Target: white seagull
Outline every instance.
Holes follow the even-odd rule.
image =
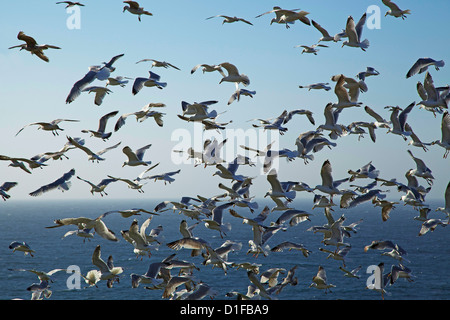
[[[91,136],[99,138],[105,141],[111,137],[112,133],[112,132],[105,133],[106,127],[106,125],[109,119],[117,115],[119,111],[113,111],[101,117],[99,121],[99,125],[97,130],[88,130],[84,129],[80,132],[87,133],[91,133]]]
[[[441,138],[440,140],[436,140],[430,143],[433,145],[437,144],[438,145],[445,149],[445,152],[443,158],[447,158],[448,155],[450,151],[450,115],[448,111],[446,110],[443,114],[441,124]]]
[[[34,197],[39,196],[47,192],[55,189],[59,189],[63,192],[69,190],[71,183],[69,180],[72,178],[75,173],[75,169],[71,169],[71,170],[64,174],[64,175],[53,182],[49,184],[45,185],[30,193],[29,194],[29,195]]]
[[[332,175],[332,169],[331,164],[329,160],[325,160],[321,168],[321,172],[320,173],[322,181],[322,185],[318,185],[313,189],[316,189],[322,192],[329,194],[332,202],[333,195],[340,194],[341,194],[341,192],[337,187],[342,183],[348,180],[349,178],[342,179],[340,180],[334,181]]]
[[[9,191],[9,190],[18,185],[18,182],[5,182],[1,185],[0,186],[0,195],[4,201],[5,201],[10,198],[10,195],[6,193]]]
[[[142,77],[140,77],[136,78],[133,84],[132,90],[132,94],[135,95],[145,86],[146,87],[156,87],[160,89],[162,89],[167,86],[167,83],[158,81],[160,80],[160,76],[150,71],[149,72],[150,76],[148,78]]]
[[[325,269],[321,266],[319,266],[317,274],[312,278],[313,283],[312,281],[310,287],[316,287],[314,288],[325,290],[325,294],[327,291],[331,292],[331,288],[335,287],[335,285],[327,283],[327,279]]]
[[[410,14],[411,12],[409,9],[405,10],[401,10],[397,5],[390,0],[382,0],[383,4],[390,8],[385,14],[385,16],[390,15],[397,18],[402,17],[400,18],[404,19],[407,17],[406,14]]]
[[[59,127],[59,123],[66,121],[67,122],[79,122],[79,120],[65,119],[56,119],[49,122],[37,122],[28,124],[23,127],[17,132],[15,136],[16,136],[21,132],[27,127],[32,125],[36,125],[39,126],[37,130],[41,129],[45,131],[51,131],[54,136],[55,136],[59,135],[57,130],[63,131],[65,130]]]
[[[128,4],[128,5],[123,7],[123,12],[127,11],[131,13],[131,14],[138,15],[138,20],[141,21],[141,15],[146,15],[150,16],[154,15],[152,13],[147,11],[142,7],[140,7],[139,3],[135,1],[124,1],[122,2]]]
[[[128,157],[128,160],[123,163],[122,167],[127,166],[137,166],[142,165],[147,166],[151,164],[151,161],[145,161],[144,162],[143,157],[146,151],[150,148],[152,144],[148,144],[143,147],[140,148],[135,151],[131,151],[133,150],[128,146],[124,147],[122,150],[124,154]]]
[[[96,152],[91,151],[90,149],[84,146],[84,139],[70,138],[72,137],[67,136],[67,138],[70,143],[70,144],[83,151],[88,155],[88,161],[93,161],[91,162],[97,161],[97,162],[106,160],[100,156],[106,152],[116,148],[117,147],[122,143],[120,142],[114,145],[101,150]]]
[[[364,13],[356,26],[353,17],[351,16],[348,17],[345,30],[348,40],[343,42],[342,47],[347,46],[361,48],[364,52],[369,46],[369,41],[366,39],[362,41],[361,38],[363,28],[365,23],[367,13]]]
[[[240,74],[236,66],[230,63],[226,62],[222,63],[218,65],[222,67],[228,72],[228,75],[224,77],[220,80],[219,84],[223,82],[223,81],[230,82],[234,82],[236,85],[236,89],[238,89],[238,83],[242,83],[244,86],[248,86],[250,84],[250,80],[247,75],[243,74]]]
[[[415,101],[408,106],[404,110],[397,106],[396,107],[388,106],[384,109],[390,109],[391,113],[390,119],[392,126],[386,133],[391,133],[396,134],[402,136],[405,141],[407,140],[406,136],[410,136],[411,132],[406,130],[406,123],[408,115],[411,111],[415,105]]]
[[[99,184],[95,184],[78,176],[77,177],[78,179],[87,183],[91,186],[91,190],[90,191],[93,196],[95,192],[96,192],[100,194],[103,198],[103,195],[108,195],[104,190],[109,184],[116,181],[117,180],[111,179],[102,179]]]
[[[428,68],[430,66],[434,65],[436,70],[439,70],[439,68],[444,66],[445,62],[442,60],[435,60],[431,58],[427,57],[423,58],[419,58],[409,70],[406,75],[406,79],[418,73],[420,74],[421,73],[425,72]]]
[[[9,248],[10,249],[14,251],[12,252],[19,251],[24,252],[24,255],[26,255],[30,254],[31,257],[35,256],[32,254],[36,252],[35,251],[31,249],[31,248],[27,243],[23,242],[14,241],[10,243]]]
[[[201,67],[203,72],[203,73],[208,72],[212,72],[216,71],[218,72],[224,77],[226,76],[221,66],[219,65],[200,64],[198,64],[191,69],[191,74],[193,74],[197,69]]]
[[[239,18],[235,16],[234,17],[223,15],[216,15],[214,16],[213,16],[206,18],[206,20],[211,19],[217,17],[224,18],[222,24],[229,23],[238,22],[240,21],[250,25],[254,25],[252,23],[247,20],[243,19],[244,18]]]
[[[165,61],[161,61],[153,59],[143,59],[135,63],[137,64],[138,63],[151,61],[152,63],[152,67],[159,67],[168,68],[170,67],[175,69],[180,70],[180,69],[172,64]]]
[[[277,172],[275,168],[273,168],[268,172],[267,176],[267,180],[269,183],[271,187],[270,191],[267,192],[264,197],[271,196],[269,197],[280,198],[284,198],[288,201],[292,201],[296,196],[296,191],[290,190],[292,191],[285,191],[282,187],[280,182],[278,178]]]

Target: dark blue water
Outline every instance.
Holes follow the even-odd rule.
[[[195,280],[205,282],[217,292],[215,299],[229,299],[224,295],[232,290],[246,293],[250,283],[245,270],[230,268],[225,276],[223,270],[202,265],[203,257],[190,257],[190,250],[175,251],[167,247],[166,243],[180,239],[179,222],[185,218],[191,225],[195,222],[182,215],[168,211],[153,219],[147,231],[159,225],[163,226],[163,243],[153,251],[151,258],[137,259],[130,244],[121,237],[120,232],[129,228],[133,218],[123,218],[119,215],[110,215],[104,218],[104,223],[120,238],[120,242],[110,242],[96,235],[92,240],[84,243],[80,237],[72,236],[62,239],[63,234],[75,228],[70,226],[46,230],[57,218],[84,216],[94,218],[109,210],[139,207],[151,209],[160,201],[148,200],[130,200],[122,201],[106,199],[84,201],[42,201],[4,202],[0,208],[0,299],[31,298],[27,287],[38,280],[34,274],[27,272],[9,271],[10,267],[48,271],[57,268],[66,268],[71,265],[78,265],[83,275],[95,268],[90,259],[95,247],[100,244],[104,261],[110,255],[114,256],[114,265],[124,267],[124,272],[113,288],[106,288],[106,282],[102,281],[95,287],[86,288],[83,281],[80,289],[68,290],[66,282],[70,275],[64,272],[55,273],[51,289],[53,293],[50,299],[58,300],[119,299],[162,299],[162,290],[146,290],[142,286],[132,289],[130,277],[131,273],[145,274],[150,263],[159,261],[176,252],[177,259],[193,262],[201,271],[194,271]],[[312,202],[299,200],[294,203],[294,207],[313,213],[312,219],[278,233],[267,243],[272,247],[286,240],[302,244],[312,252],[309,257],[305,257],[298,251],[288,251],[255,257],[247,255],[248,241],[253,236],[251,227],[226,212],[223,220],[232,224],[232,230],[222,239],[216,231],[208,229],[201,222],[194,230],[195,236],[205,239],[216,249],[227,239],[243,243],[242,251],[229,254],[228,260],[237,263],[245,261],[260,264],[260,272],[276,267],[288,270],[297,265],[296,274],[298,281],[297,286],[287,286],[275,298],[284,300],[317,299],[381,299],[380,293],[366,288],[366,282],[370,274],[366,273],[367,267],[384,262],[386,270],[398,263],[393,258],[382,256],[380,251],[372,250],[364,253],[364,246],[370,244],[372,240],[390,240],[398,244],[408,252],[406,265],[411,269],[414,276],[412,283],[402,279],[386,289],[389,293],[385,299],[447,299],[450,295],[448,272],[450,265],[450,228],[439,227],[433,232],[418,238],[421,223],[412,218],[419,213],[409,206],[397,205],[386,222],[382,221],[380,208],[375,208],[369,203],[350,209],[336,209],[333,215],[336,220],[343,213],[346,218],[345,225],[364,219],[356,233],[345,240],[353,246],[346,258],[346,269],[352,269],[361,264],[360,279],[344,277],[339,268],[343,262],[327,258],[327,254],[321,251],[323,235],[306,230],[312,226],[325,224],[326,220],[322,209],[311,209]],[[326,269],[328,282],[335,285],[331,293],[326,294],[321,290],[308,287],[320,264]],[[8,247],[12,241],[26,241],[36,252],[32,258],[20,252],[12,252]],[[429,217],[444,218],[440,212],[433,212],[439,203],[429,202],[432,212]],[[260,210],[251,215],[249,209],[235,208],[242,216],[255,216]],[[274,210],[266,221],[266,225],[278,218],[281,213]],[[148,216],[136,216],[140,225]],[[270,202],[259,201],[261,210],[266,203],[273,206]],[[326,249],[335,250],[329,245]]]

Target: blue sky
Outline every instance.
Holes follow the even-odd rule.
[[[143,16],[141,22],[128,12],[122,12],[123,1],[85,0],[81,11],[80,29],[67,29],[66,22],[71,15],[55,1],[18,1],[4,3],[0,15],[0,68],[3,80],[0,89],[3,125],[1,154],[19,157],[31,157],[39,153],[58,150],[66,141],[65,135],[85,138],[87,146],[97,151],[121,141],[120,147],[105,154],[106,161],[100,164],[88,162],[80,150],[70,150],[69,160],[49,162],[48,168],[34,170],[30,175],[18,169],[8,167],[8,162],[0,162],[0,182],[16,180],[20,184],[10,191],[11,200],[30,199],[28,193],[56,179],[72,168],[76,168],[76,174],[95,183],[109,175],[134,179],[144,168],[120,167],[126,159],[120,149],[127,144],[133,149],[152,143],[145,157],[158,165],[153,174],[182,169],[173,184],[149,181],[142,195],[120,183],[111,184],[107,190],[112,198],[175,198],[200,195],[211,196],[222,193],[216,186],[221,182],[230,183],[212,175],[216,171],[214,167],[195,167],[191,164],[176,165],[171,159],[172,149],[179,143],[171,139],[173,132],[188,131],[194,144],[194,127],[175,116],[181,112],[181,101],[219,100],[213,108],[220,112],[219,121],[234,121],[226,128],[252,130],[250,118],[276,118],[283,110],[308,109],[314,113],[315,127],[304,116],[298,116],[287,124],[288,132],[278,140],[281,148],[294,148],[295,139],[300,133],[314,129],[324,121],[323,111],[326,104],[337,99],[332,91],[308,91],[297,86],[320,82],[330,82],[331,75],[342,74],[352,77],[370,65],[381,74],[367,79],[368,92],[360,94],[360,100],[387,118],[390,114],[383,107],[390,105],[406,106],[420,99],[416,91],[416,82],[424,80],[424,74],[405,79],[405,73],[420,56],[446,60],[450,51],[446,37],[449,24],[446,14],[450,8],[449,1],[433,1],[433,6],[423,1],[395,1],[401,8],[410,9],[412,14],[405,20],[383,15],[387,9],[380,1],[220,1],[139,1],[153,16]],[[401,137],[384,133],[385,129],[378,129],[376,144],[368,136],[360,141],[352,135],[337,139],[337,148],[323,150],[315,155],[315,160],[306,165],[299,159],[289,163],[281,159],[278,171],[280,180],[304,181],[312,187],[320,183],[320,167],[327,158],[332,162],[334,179],[346,178],[348,169],[357,169],[371,161],[380,171],[380,177],[406,182],[403,174],[415,165],[405,150],[410,150],[430,167],[436,179],[428,198],[442,198],[449,179],[449,159],[442,159],[444,149],[432,145],[428,152],[409,146]],[[136,64],[140,59],[149,58],[170,62],[182,70],[153,68],[168,85],[165,89],[145,88],[136,96],[131,95],[131,84],[124,88],[114,87],[101,106],[94,106],[92,94],[83,94],[70,105],[64,103],[73,84],[83,76],[91,65],[97,65],[122,52],[125,56],[117,61],[115,74],[134,78],[148,75],[149,63]],[[349,14],[357,21],[370,5],[377,5],[381,12],[379,29],[364,28],[362,37],[370,40],[370,46],[366,52],[331,42],[316,55],[304,54],[295,45],[313,45],[321,35],[314,27],[297,22],[288,29],[282,25],[270,24],[273,14],[255,18],[275,5],[288,9],[301,9],[310,12],[308,17],[318,22],[332,34],[342,31]],[[161,102],[166,104],[163,128],[157,127],[152,118],[140,124],[130,117],[125,126],[105,143],[79,131],[83,129],[96,129],[100,116],[118,109],[119,114],[137,111],[150,102]],[[190,69],[199,63],[218,64],[224,62],[233,63],[252,80],[248,89],[257,91],[254,98],[243,97],[241,101],[226,105],[235,88],[233,83],[219,83],[221,75],[197,72],[191,75]],[[441,118],[415,106],[407,121],[423,141],[428,142],[439,139]],[[60,46],[62,50],[48,50],[49,64],[26,52],[6,49],[20,43],[15,36],[22,30],[42,44],[46,43]],[[80,123],[61,123],[64,130],[58,137],[30,126],[15,138],[16,132],[26,124],[39,121],[50,121],[58,118],[79,119]],[[73,178],[71,189],[63,194],[56,190],[43,195],[42,199],[59,199],[92,198],[87,184]],[[251,194],[261,198],[270,187],[258,168],[242,167],[238,173],[256,177]],[[343,124],[371,120],[362,108],[350,108],[342,113],[338,121]],[[436,86],[447,86],[450,73],[449,66],[437,70],[430,68]],[[242,23],[222,24],[221,18],[205,19],[218,14],[242,17],[252,22],[253,26]],[[391,191],[389,198],[397,201],[402,194]],[[107,125],[111,130],[116,118]],[[425,179],[418,180],[426,186]],[[310,195],[298,194],[298,198]]]

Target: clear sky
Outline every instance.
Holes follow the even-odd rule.
[[[450,23],[447,16],[450,6],[449,1],[394,1],[403,9],[411,9],[411,14],[405,20],[383,15],[388,9],[381,1],[276,1],[139,1],[154,16],[142,16],[142,22],[128,12],[122,12],[124,4],[116,0],[84,0],[80,13],[79,28],[69,29],[66,22],[75,17],[55,0],[36,1],[23,0],[3,3],[0,15],[0,68],[2,77],[0,89],[0,105],[2,109],[2,138],[0,154],[16,157],[30,157],[43,152],[59,150],[67,140],[66,135],[84,138],[89,149],[99,150],[121,141],[120,147],[105,154],[106,162],[89,163],[85,154],[79,150],[68,151],[69,160],[47,162],[48,166],[28,174],[19,169],[8,167],[8,162],[0,162],[0,182],[15,181],[20,184],[9,192],[12,202],[30,198],[29,193],[61,176],[74,167],[78,176],[97,183],[108,175],[132,179],[138,176],[144,168],[121,167],[126,158],[121,149],[127,145],[134,149],[152,143],[144,158],[160,165],[148,174],[155,174],[182,169],[171,185],[149,180],[142,195],[119,181],[107,187],[109,198],[164,198],[177,199],[183,196],[212,196],[223,192],[216,186],[221,182],[230,186],[230,182],[213,175],[217,168],[174,163],[172,150],[179,144],[178,133],[184,133],[182,140],[201,146],[201,140],[215,134],[219,139],[228,138],[236,153],[244,153],[237,145],[235,133],[242,130],[259,137],[257,147],[263,148],[265,142],[277,136],[280,148],[295,148],[295,139],[300,133],[312,130],[324,122],[323,110],[326,104],[337,100],[333,91],[299,89],[299,85],[327,82],[334,88],[331,75],[342,74],[351,77],[371,66],[380,72],[380,76],[367,78],[368,92],[362,93],[359,100],[387,118],[391,115],[384,107],[390,105],[404,107],[420,99],[416,90],[416,82],[424,80],[424,74],[405,79],[406,72],[419,57],[427,57],[448,62],[450,48],[447,40]],[[357,136],[351,135],[336,139],[337,147],[316,153],[314,161],[306,165],[301,158],[288,163],[281,159],[278,171],[280,180],[302,181],[312,186],[320,184],[320,168],[327,158],[332,163],[334,179],[347,178],[349,169],[357,169],[371,161],[380,172],[380,177],[406,182],[404,174],[416,165],[407,153],[408,148],[430,167],[436,179],[428,197],[442,199],[449,178],[450,158],[443,160],[444,148],[430,145],[428,152],[408,145],[400,136],[385,133],[386,129],[378,129],[376,144],[367,136],[359,141]],[[93,94],[84,93],[70,105],[65,100],[73,84],[84,76],[90,65],[98,65],[123,52],[123,57],[116,62],[114,74],[134,78],[148,75],[150,63],[135,63],[146,58],[168,61],[181,69],[152,68],[168,86],[162,90],[146,87],[134,97],[131,92],[131,82],[125,88],[113,87],[101,106],[93,105]],[[343,29],[349,14],[357,21],[370,5],[380,7],[380,15],[371,12],[367,16],[380,27],[365,26],[362,36],[371,42],[367,52],[330,42],[316,54],[303,54],[294,46],[316,44],[321,35],[317,30],[298,21],[287,30],[284,25],[269,23],[275,14],[254,17],[271,9],[275,5],[288,9],[301,9],[309,12],[308,18],[318,22],[333,35]],[[116,109],[121,114],[137,111],[150,102],[166,103],[163,128],[158,127],[151,118],[140,124],[130,117],[124,126],[106,142],[82,133],[81,129],[96,129],[101,116]],[[195,131],[193,124],[180,120],[181,101],[192,101],[219,100],[211,108],[221,113],[217,121],[234,121],[221,133]],[[200,63],[216,64],[230,62],[251,79],[247,89],[257,91],[253,98],[245,97],[227,106],[228,100],[235,88],[233,83],[219,83],[221,76],[217,73],[190,73],[191,68]],[[310,109],[317,123],[313,125],[300,114],[287,124],[288,132],[282,136],[253,129],[251,118],[276,118],[285,109]],[[423,142],[440,139],[440,117],[415,106],[407,120]],[[7,48],[21,43],[16,37],[20,30],[33,37],[40,44],[58,45],[62,50],[47,50],[49,64],[26,52]],[[73,178],[71,189],[65,193],[55,190],[42,195],[41,199],[64,199],[93,198],[86,183]],[[50,121],[57,118],[78,119],[80,123],[64,122],[60,125],[66,130],[56,137],[31,125],[15,137],[16,132],[27,124],[40,121]],[[264,175],[260,175],[260,166],[239,168],[238,173],[256,177],[250,194],[260,198],[271,188]],[[362,107],[346,109],[341,114],[338,122],[347,125],[354,121],[372,121]],[[447,85],[450,78],[450,65],[437,70],[429,69],[437,86]],[[253,26],[241,22],[222,25],[221,18],[205,19],[218,14],[242,17],[252,22]],[[394,190],[387,198],[398,201],[401,195]],[[117,116],[108,123],[107,129],[112,130]],[[97,80],[93,85],[105,85]],[[418,179],[426,187],[426,180]],[[298,198],[312,195],[298,194]]]

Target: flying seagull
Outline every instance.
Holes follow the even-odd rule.
[[[30,193],[29,194],[29,195],[34,197],[39,196],[45,193],[54,189],[59,189],[63,191],[63,192],[69,190],[71,184],[69,180],[72,178],[75,173],[75,169],[71,169],[71,170],[64,174],[63,176],[51,183],[43,186],[36,190]]]
[[[10,47],[7,49],[20,48],[20,50],[24,50],[28,51],[32,54],[34,54],[44,61],[49,62],[49,58],[44,54],[43,50],[46,50],[50,48],[53,49],[60,49],[62,48],[52,45],[45,44],[43,45],[38,45],[35,39],[30,36],[26,35],[24,32],[20,31],[16,37],[20,40],[25,41],[25,44],[18,45]]]

